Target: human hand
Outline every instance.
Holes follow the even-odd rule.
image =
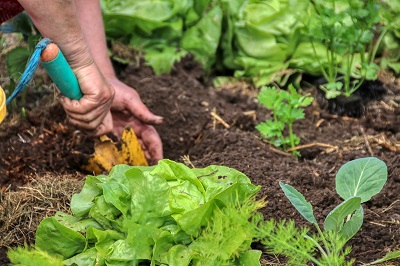
[[[115,96],[111,106],[111,111],[113,122],[113,132],[116,136],[120,136],[125,128],[129,126],[133,129],[144,151],[146,157],[149,161],[150,164],[154,164],[163,158],[162,142],[160,137],[153,125],[162,123],[163,118],[152,113],[149,110],[142,101],[137,91],[123,83],[115,77],[108,79],[109,83],[115,88]]]
[[[99,136],[112,131],[113,127],[113,123],[110,109],[114,95],[114,88],[108,83],[95,64],[91,62],[91,64],[75,70],[75,73],[79,82],[83,96],[80,100],[73,100],[63,96],[60,98],[60,102],[63,106],[67,114],[67,119],[70,124],[80,129],[85,133],[92,136]]]

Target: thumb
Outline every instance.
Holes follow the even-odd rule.
[[[102,122],[96,130],[91,134],[90,135],[100,136],[111,132],[113,129],[113,121],[112,116],[110,110],[106,115]]]

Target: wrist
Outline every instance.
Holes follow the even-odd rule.
[[[103,75],[106,79],[110,81],[117,80],[118,80],[118,79],[114,71],[112,70],[106,70],[100,69]]]
[[[94,64],[94,60],[88,47],[83,38],[69,38],[75,41],[71,41],[63,42],[58,44],[60,48],[67,60],[72,69],[79,70],[90,66]]]

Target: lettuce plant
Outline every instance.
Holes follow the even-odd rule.
[[[280,182],[280,185],[286,196],[302,216],[316,227],[318,234],[313,236],[306,234],[303,236],[312,242],[319,252],[321,256],[318,258],[309,253],[299,252],[297,255],[318,265],[352,265],[353,261],[346,261],[346,256],[350,253],[351,249],[345,245],[359,230],[362,226],[364,215],[364,211],[361,204],[369,200],[375,195],[380,192],[387,180],[387,168],[385,163],[377,158],[371,157],[353,160],[347,163],[342,166],[337,173],[336,178],[336,191],[342,197],[344,201],[334,208],[326,217],[323,226],[323,231],[320,227],[314,215],[312,206],[304,197],[301,193],[291,186]],[[393,252],[388,254],[377,262],[383,262],[400,256],[400,252]],[[293,251],[296,247],[290,246],[289,251]],[[285,250],[281,253],[289,254]],[[374,261],[372,264],[378,263]]]
[[[267,120],[256,126],[257,130],[277,147],[287,150],[289,148],[293,148],[300,143],[300,138],[295,135],[293,131],[293,123],[297,120],[304,119],[305,116],[303,108],[308,106],[313,102],[313,97],[306,95],[305,96],[297,92],[293,85],[289,85],[288,90],[283,90],[271,87],[262,87],[258,96],[259,102],[267,108],[271,110],[273,114],[273,119]],[[293,155],[299,155],[297,151],[293,151]],[[285,130],[287,130],[287,134],[285,134]]]
[[[182,164],[162,159],[156,167],[143,167],[123,165],[114,166],[109,175],[88,176],[81,192],[74,195],[71,201],[72,216],[59,211],[54,217],[45,218],[37,228],[35,246],[30,248],[18,248],[8,253],[11,262],[16,265],[21,265],[29,259],[32,263],[28,265],[174,265],[178,266],[193,265],[259,265],[261,251],[251,249],[250,245],[258,236],[257,226],[264,218],[257,210],[263,206],[265,202],[255,200],[255,196],[261,187],[253,185],[243,173],[227,167],[219,166],[211,166],[200,169],[191,169]]]

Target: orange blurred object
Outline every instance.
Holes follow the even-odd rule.
[[[6,97],[5,93],[0,85],[0,123],[1,123],[6,115]]]

